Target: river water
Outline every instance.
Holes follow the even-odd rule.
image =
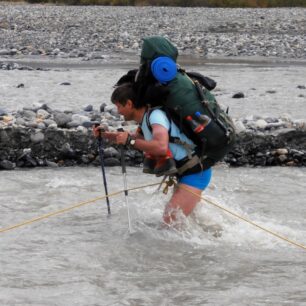
[[[193,215],[185,220],[181,229],[162,229],[160,225],[163,208],[171,193],[165,195],[155,187],[148,187],[131,192],[128,196],[133,234],[129,234],[126,203],[123,194],[110,198],[112,215],[108,218],[105,200],[101,200],[34,223],[1,233],[0,256],[0,305],[7,305],[166,305],[306,305],[306,250],[291,243],[295,241],[306,246],[306,172],[304,168],[275,167],[271,168],[229,168],[224,165],[214,167],[212,183],[203,195],[214,203],[290,240],[284,241],[230,214],[204,200],[198,206]],[[0,171],[1,228],[5,228],[33,218],[93,199],[104,194],[101,171],[98,167],[76,167],[70,168]],[[306,118],[305,98],[299,96],[304,93],[296,86],[305,84],[305,66],[276,66],[232,64],[228,65],[202,65],[196,69],[216,79],[221,87],[216,92],[221,103],[229,106],[234,117],[245,117],[253,114],[281,116],[284,112],[295,118]],[[69,109],[91,103],[96,107],[108,101],[114,81],[125,71],[126,67],[100,67],[96,69],[77,69],[53,71],[0,71],[2,105],[9,109],[17,109],[35,102],[47,102],[51,107]],[[159,182],[157,178],[142,173],[140,168],[128,168],[128,188]],[[107,168],[107,179],[110,194],[124,188],[120,167]],[[231,99],[231,95],[238,90],[246,93],[246,99],[237,100]],[[58,86],[63,81],[70,81],[72,86]],[[17,83],[25,83],[25,88],[16,88]],[[276,93],[267,93],[270,89]]]
[[[68,212],[1,234],[1,258],[0,305],[209,305],[306,305],[306,250],[279,239],[239,219],[204,201],[198,207],[193,216],[185,220],[185,225],[181,231],[173,229],[159,229],[164,204],[169,196],[157,191],[155,186],[130,192],[128,196],[133,234],[128,231],[127,209],[123,195],[110,198],[112,215],[108,218],[105,200],[101,200]],[[204,195],[217,204],[266,228],[295,241],[306,244],[306,188],[306,174],[304,169],[294,168],[271,168],[267,169],[231,168],[220,166],[215,168],[212,182]],[[2,170],[0,179],[1,227],[9,226],[92,199],[104,194],[100,168],[62,168],[6,172]],[[160,181],[150,175],[140,175],[140,169],[128,168],[128,188]],[[110,193],[123,189],[123,182],[120,168],[107,168],[107,178]],[[215,237],[210,228],[222,227],[221,236]]]
[[[297,119],[306,119],[306,89],[301,89],[297,86],[306,86],[305,80],[306,70],[306,61],[293,63],[266,61],[259,59],[247,61],[222,61],[218,62],[206,61],[200,59],[186,60],[183,66],[187,71],[197,71],[216,80],[217,86],[214,92],[219,102],[225,107],[229,107],[230,114],[236,118],[254,115],[279,117],[284,115]],[[52,67],[51,71],[22,71],[16,70],[8,71],[0,70],[0,94],[1,98],[0,106],[12,111],[24,107],[31,107],[33,103],[47,103],[52,109],[69,110],[80,110],[82,106],[92,104],[97,110],[102,103],[110,104],[110,97],[115,83],[127,70],[137,67],[137,58],[133,57],[126,63],[122,61],[116,64],[79,62],[64,60],[56,62],[45,61],[39,62],[24,61],[19,63],[37,67]],[[245,95],[245,99],[232,99],[232,94],[242,91]],[[64,82],[70,82],[70,86],[59,85]],[[16,88],[20,83],[25,85],[21,88]]]

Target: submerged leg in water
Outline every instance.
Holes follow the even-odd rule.
[[[200,199],[202,191],[196,188],[183,184],[179,184],[175,189],[174,193],[165,208],[163,216],[163,219],[166,224],[171,224],[177,220],[178,211],[182,211],[186,217],[191,213],[196,206]]]
[[[201,195],[203,190],[208,186],[211,178],[211,168],[197,173],[183,176],[178,180],[179,184],[175,188],[173,195],[168,203],[165,208],[163,219],[166,224],[170,224],[177,220],[177,215],[178,211],[182,211],[185,216],[189,216],[189,214],[193,211],[197,204],[201,199]]]

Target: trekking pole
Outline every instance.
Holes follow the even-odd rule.
[[[124,146],[122,145],[119,146],[120,149],[121,165],[123,177],[124,186],[125,202],[126,203],[128,220],[129,231],[130,235],[132,233],[132,229],[130,215],[128,197],[127,179],[126,166],[125,161]],[[120,128],[117,130],[121,132],[124,130],[121,128]]]
[[[101,128],[99,131],[98,142],[98,147],[100,160],[102,173],[103,182],[105,191],[107,206],[108,215],[110,216],[111,212],[110,208],[110,204],[108,194],[107,182],[105,173],[104,156],[103,139],[101,135],[101,130],[102,132]],[[95,125],[96,128],[99,125]]]

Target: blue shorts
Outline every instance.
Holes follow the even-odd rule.
[[[179,178],[179,183],[185,184],[198,189],[200,190],[204,190],[209,184],[211,179],[212,173],[212,171],[210,167],[209,169],[193,174],[182,176],[184,177]]]

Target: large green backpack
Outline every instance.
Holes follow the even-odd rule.
[[[152,100],[158,100],[159,104],[155,101],[154,106],[159,105],[163,107],[168,115],[176,124],[197,146],[197,153],[202,159],[204,168],[209,167],[223,158],[233,145],[235,140],[235,131],[233,122],[227,113],[219,105],[210,90],[214,87],[209,84],[212,80],[196,73],[188,73],[178,67],[175,77],[171,80],[162,84],[154,78],[151,69],[152,62],[159,57],[170,57],[175,63],[178,55],[178,49],[165,38],[158,36],[143,38],[143,44],[141,52],[141,59],[135,82],[135,88],[138,93],[138,103],[151,104]],[[189,116],[197,122],[196,111],[211,118],[209,125],[199,133],[195,133],[189,122],[185,119]],[[163,100],[162,95],[158,98],[152,99],[152,95],[147,94],[148,91],[155,92],[167,92]]]

